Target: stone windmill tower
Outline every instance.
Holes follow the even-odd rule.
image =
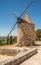
[[[18,23],[18,32],[17,41],[18,45],[20,43],[22,45],[27,45],[25,46],[30,45],[32,45],[34,38],[34,24],[32,23],[27,15],[25,15],[23,19],[18,18],[20,19],[17,20],[21,23]]]
[[[18,27],[18,33],[17,40],[17,44],[26,45],[24,46],[31,45],[32,45],[34,37],[34,24],[32,23],[27,15],[24,16],[24,18],[21,18],[21,17],[31,5],[33,2],[33,1],[29,3],[29,4],[24,10],[18,18],[17,16],[17,21],[13,27],[12,28],[8,35],[8,37],[16,25],[17,23]]]

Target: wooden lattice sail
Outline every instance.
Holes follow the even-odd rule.
[[[23,45],[32,45],[34,38],[34,24],[32,23],[27,15],[25,15],[23,19],[18,18],[17,22],[18,20],[18,32],[17,39],[17,43]]]

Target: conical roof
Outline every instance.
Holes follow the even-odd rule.
[[[28,15],[25,15],[23,19],[24,20],[28,23],[32,23],[29,18]]]

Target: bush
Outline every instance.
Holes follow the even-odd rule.
[[[3,45],[2,42],[2,40],[0,40],[0,46]]]
[[[40,41],[41,39],[41,29],[38,29],[35,33],[36,35],[38,40]]]
[[[17,37],[14,37],[13,40],[14,43],[17,43]]]

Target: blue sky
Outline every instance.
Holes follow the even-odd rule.
[[[30,2],[33,0],[0,0],[0,36],[7,36],[12,26],[12,24],[15,24],[16,20],[16,19],[13,15],[13,14],[15,11],[18,17],[23,10],[29,3]],[[41,0],[34,0],[34,2],[28,10],[26,11],[29,16],[31,20],[35,25],[35,30],[39,29],[40,28],[41,30]],[[17,35],[17,28],[16,26],[12,33],[13,35]]]

